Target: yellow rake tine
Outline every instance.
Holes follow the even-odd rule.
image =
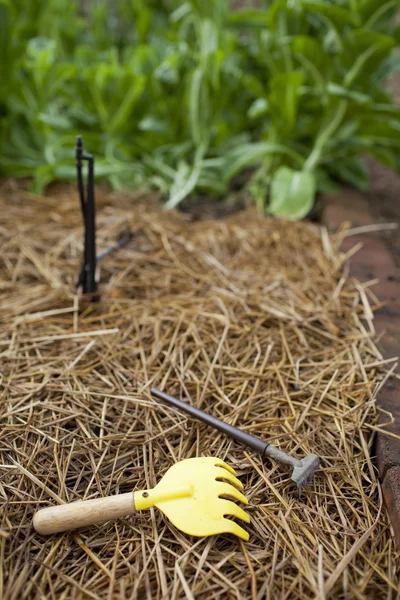
[[[244,541],[248,541],[249,537],[249,533],[239,525],[233,521],[228,519],[223,519],[225,528],[224,531],[228,533],[231,533],[244,540]]]
[[[236,475],[236,471],[229,465],[220,459],[216,458],[214,460],[213,458],[214,465],[217,467],[221,467],[232,474],[232,475]]]
[[[224,482],[216,482],[217,488],[216,488],[218,496],[226,495],[235,499],[247,505],[248,501],[246,497],[239,491],[236,488],[229,484]]]
[[[217,475],[218,478],[222,478],[229,481],[233,484],[241,489],[245,489],[242,483],[236,476],[225,470],[221,470],[220,467],[217,467],[218,474]]]
[[[220,499],[219,505],[224,517],[228,515],[235,517],[247,523],[251,522],[250,521],[250,517],[243,509],[233,502],[226,500]]]

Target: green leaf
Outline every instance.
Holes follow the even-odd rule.
[[[31,188],[33,193],[37,193],[39,194],[43,192],[47,185],[51,183],[54,179],[54,169],[53,165],[43,165],[35,169],[34,177]]]
[[[148,6],[146,0],[136,0],[132,4],[132,8],[134,9],[135,17],[135,22],[137,34],[140,41],[142,43],[145,41],[151,26],[152,16],[152,10]]]
[[[350,88],[346,88],[333,82],[329,82],[327,86],[327,90],[329,94],[335,96],[348,99],[353,101],[359,104],[367,104],[371,102],[371,98],[367,95],[357,91]]]
[[[349,140],[358,130],[360,126],[360,121],[357,117],[346,121],[336,130],[334,139],[335,143]]]
[[[397,47],[400,43],[400,25],[396,25],[398,26],[394,26],[391,30],[391,36],[395,41]]]
[[[339,180],[352,186],[361,191],[367,191],[369,187],[369,173],[365,164],[361,159],[354,157],[348,157],[342,161],[334,161],[330,169],[330,173],[336,176]]]
[[[354,30],[349,40],[351,46],[359,52],[363,52],[369,49],[373,46],[382,54],[385,54],[391,51],[395,46],[395,42],[392,37],[375,31],[370,31],[362,28],[360,29]]]
[[[361,17],[364,21],[368,20],[376,11],[382,7],[382,0],[361,0],[358,5],[358,10]]]
[[[227,191],[227,186],[225,182],[220,179],[219,173],[215,173],[205,170],[199,175],[199,177],[197,186],[199,190],[219,195],[224,195]]]
[[[224,178],[228,181],[247,167],[251,167],[255,166],[271,155],[281,155],[290,157],[295,162],[299,164],[303,163],[303,157],[289,148],[289,147],[283,144],[264,142],[245,144],[226,154],[226,166],[224,174]]]
[[[359,137],[370,144],[378,144],[383,146],[387,146],[391,148],[400,148],[400,120],[390,119],[374,119],[367,116],[361,119]]]
[[[386,2],[382,2],[382,0],[364,0],[360,2],[358,9],[361,18],[365,24],[366,28],[372,26],[389,12],[393,10],[400,6],[400,0],[390,0]]]
[[[387,118],[390,117],[394,118],[400,121],[400,107],[392,104],[384,103],[372,103],[361,116],[365,119],[369,116],[373,120],[382,116]]]
[[[200,178],[202,170],[202,162],[205,150],[204,146],[200,146],[197,151],[192,169],[186,163],[182,162],[177,170],[171,190],[170,197],[166,204],[166,208],[174,208],[188,196],[190,195],[195,188]]]
[[[304,74],[299,70],[294,72],[282,73],[272,76],[270,84],[270,92],[268,97],[271,109],[271,114],[276,120],[279,127],[286,130],[290,130],[293,126],[296,118],[300,87],[302,86],[304,79]]]
[[[233,25],[249,27],[258,27],[263,28],[267,27],[268,23],[268,19],[267,14],[265,11],[254,9],[250,9],[246,8],[246,9],[237,10],[230,13],[228,18],[228,22]]]
[[[71,128],[72,123],[70,119],[60,114],[39,113],[37,116],[38,120],[57,129],[63,129],[67,130]]]
[[[204,70],[199,66],[194,72],[191,79],[190,92],[190,102],[189,104],[191,129],[193,141],[197,145],[201,144],[205,136],[205,130],[204,123],[205,119],[204,114],[208,112],[207,99],[205,96]]]
[[[110,121],[109,128],[110,133],[114,134],[118,129],[123,128],[131,114],[136,103],[144,91],[147,80],[147,78],[143,76],[138,76],[132,80],[131,86],[128,92],[125,96],[119,107]]]
[[[315,171],[316,185],[316,190],[321,193],[328,194],[334,194],[338,192],[339,188],[337,184],[333,182],[326,171],[322,169],[318,169]]]
[[[149,114],[149,115],[142,119],[138,124],[138,128],[143,131],[147,131],[160,133],[164,134],[168,132],[168,125],[166,121],[159,117],[154,115]]]
[[[399,170],[400,165],[399,154],[397,150],[393,152],[389,149],[376,146],[372,146],[367,149],[368,154],[372,156],[385,165],[394,170]]]
[[[35,61],[37,61],[42,65],[48,67],[51,65],[55,58],[56,47],[56,43],[54,40],[44,37],[37,37],[29,40],[26,51],[28,59]]]
[[[390,54],[395,45],[395,41],[389,36],[381,34],[376,32],[360,29],[354,31],[352,35],[346,42],[345,52],[347,53],[347,58],[348,70],[345,76],[344,81],[346,87],[354,86],[356,81],[360,82],[372,72],[376,70],[384,59]],[[351,66],[349,62],[350,57],[353,58]]]
[[[310,36],[306,35],[298,35],[293,37],[291,44],[293,52],[299,54],[305,58],[309,61],[316,67],[320,67],[327,58],[324,54],[322,46],[318,40]]]
[[[257,98],[251,105],[249,109],[247,114],[250,119],[256,119],[268,113],[269,105],[269,101],[265,98]]]
[[[393,75],[400,71],[400,54],[392,54],[383,61],[379,68],[376,72],[373,78],[375,82],[383,82]]]
[[[315,197],[316,183],[314,174],[306,172],[296,171],[284,166],[278,169],[274,175],[271,184],[269,211],[275,216],[291,220],[296,220],[304,218],[310,211],[313,206]]]
[[[333,23],[335,27],[342,28],[348,25],[351,25],[353,21],[353,16],[351,11],[333,4],[328,3],[326,0],[303,0],[303,6],[307,9],[328,19]]]

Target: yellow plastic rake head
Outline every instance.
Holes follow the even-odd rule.
[[[247,499],[237,488],[243,489],[243,485],[235,475],[235,470],[220,459],[209,457],[200,457],[180,461],[172,466],[166,473],[154,489],[134,493],[134,502],[137,510],[141,510],[154,505],[163,512],[177,528],[187,534],[195,536],[208,536],[221,533],[231,533],[246,541],[250,538],[248,532],[228,517],[233,517],[248,523],[250,519],[247,513],[233,501],[236,500],[248,505]]]

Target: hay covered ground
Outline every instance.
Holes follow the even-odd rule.
[[[101,264],[101,301],[91,304],[73,291],[82,251],[82,229],[77,196],[73,190],[60,191],[56,197],[33,197],[5,186],[0,197],[0,361],[1,368],[0,437],[0,596],[8,599],[37,598],[243,599],[250,598],[396,598],[400,584],[395,572],[396,554],[373,460],[373,434],[376,427],[375,395],[393,364],[383,360],[373,341],[373,288],[346,279],[344,260],[338,249],[344,231],[333,237],[309,222],[290,224],[261,218],[249,210],[219,221],[187,222],[181,214],[163,212],[151,199],[102,194],[99,198],[99,251],[111,245],[129,224],[135,234],[131,244]],[[55,503],[102,496],[153,486],[174,461],[200,455],[216,455],[236,468],[249,499],[250,539],[246,544],[229,535],[194,540],[180,533],[156,510],[70,534],[42,538],[32,529],[32,517],[36,509]],[[322,467],[299,500],[285,470],[267,461],[150,397],[148,387],[153,384],[276,444],[297,456],[314,451],[322,456]]]

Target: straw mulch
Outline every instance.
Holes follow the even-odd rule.
[[[385,362],[373,342],[373,293],[369,286],[345,279],[345,258],[337,251],[344,231],[332,238],[322,229],[306,222],[293,224],[261,218],[250,210],[220,221],[190,222],[179,214],[162,212],[150,199],[108,195],[99,196],[99,251],[107,247],[130,225],[135,235],[129,246],[106,259],[101,267],[101,301],[91,304],[73,291],[82,251],[82,230],[77,195],[69,189],[53,197],[30,197],[25,193],[3,189],[0,208],[0,364],[2,369],[0,451],[0,597],[11,599],[33,598],[222,599],[397,598],[400,586],[395,570],[396,554],[373,460],[373,436],[376,426],[375,396],[394,362]],[[34,533],[31,520],[36,509],[55,503],[109,495],[153,486],[176,460],[203,455],[219,456],[235,467],[249,499],[250,539],[246,544],[230,535],[193,539],[177,531],[157,509],[77,532],[45,538]],[[187,400],[299,456],[312,451],[322,456],[322,467],[299,500],[287,471],[149,397],[150,383]]]

